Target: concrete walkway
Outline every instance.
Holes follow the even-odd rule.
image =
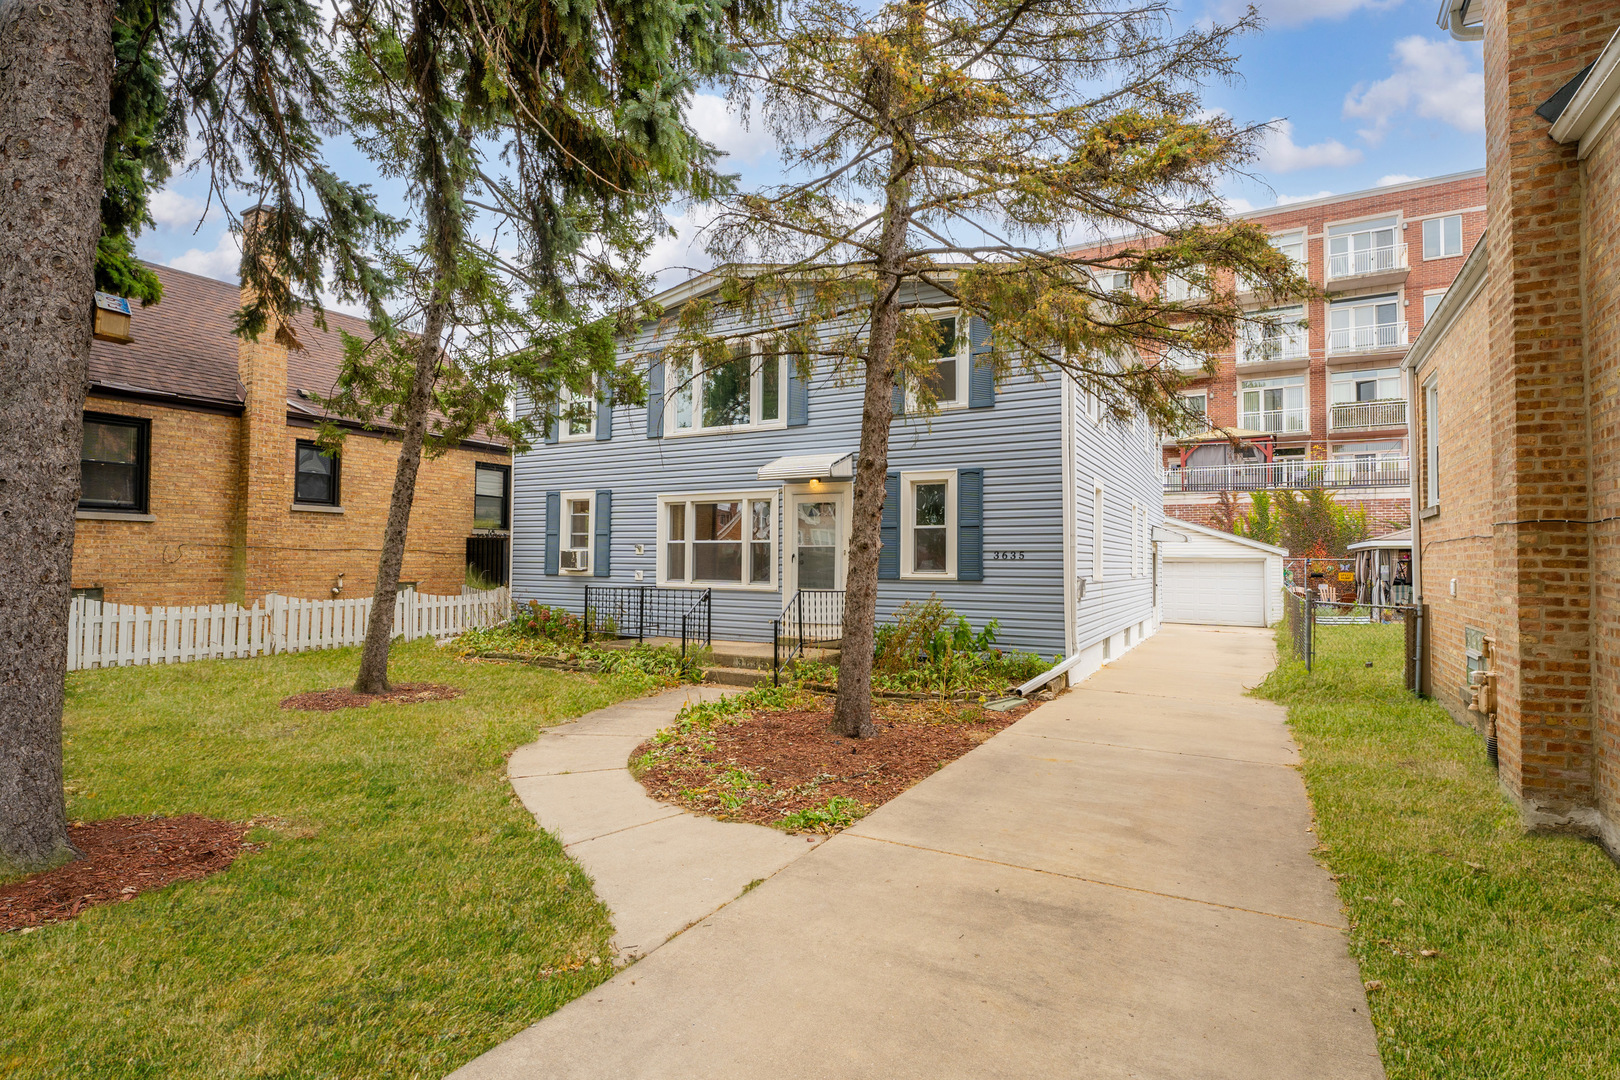
[[[644,956],[674,935],[738,897],[751,882],[768,877],[813,847],[802,839],[762,826],[719,822],[652,799],[625,768],[630,755],[639,744],[669,724],[687,701],[714,700],[726,692],[712,687],[685,687],[645,698],[622,702],[545,731],[538,740],[515,751],[507,766],[513,789],[542,826],[559,836],[568,851],[593,878],[596,893],[614,915],[615,946],[626,958]]]
[[[798,860],[597,989],[456,1072],[458,1080],[505,1078],[1094,1078],[1372,1080],[1383,1076],[1358,972],[1348,954],[1333,882],[1312,859],[1309,810],[1280,708],[1241,696],[1273,666],[1269,633],[1171,626],[1088,680]]]

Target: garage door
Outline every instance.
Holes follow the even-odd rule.
[[[1265,559],[1249,560],[1165,560],[1164,617],[1167,622],[1264,626],[1264,604],[1266,596],[1264,577]]]

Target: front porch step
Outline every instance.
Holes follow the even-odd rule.
[[[705,669],[704,681],[708,683],[745,687],[751,687],[771,682],[772,676],[767,663],[765,669],[736,667],[710,667]]]
[[[709,652],[711,662],[717,667],[761,670],[769,672],[773,664],[773,657],[770,644],[745,652],[719,644]],[[805,651],[805,658],[820,662],[834,664],[838,663],[839,653],[835,650],[810,648]]]

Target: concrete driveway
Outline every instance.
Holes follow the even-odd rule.
[[[1312,859],[1309,809],[1281,709],[1242,696],[1274,665],[1270,634],[1259,630],[1170,626],[1104,670],[809,853],[603,985],[453,1074],[460,1080],[504,1078],[1054,1078],[1382,1078],[1358,970],[1348,954],[1334,883]]]

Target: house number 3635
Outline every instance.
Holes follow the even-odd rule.
[[[1025,552],[1021,550],[997,550],[990,553],[992,559],[999,560],[1023,560],[1025,557]]]

